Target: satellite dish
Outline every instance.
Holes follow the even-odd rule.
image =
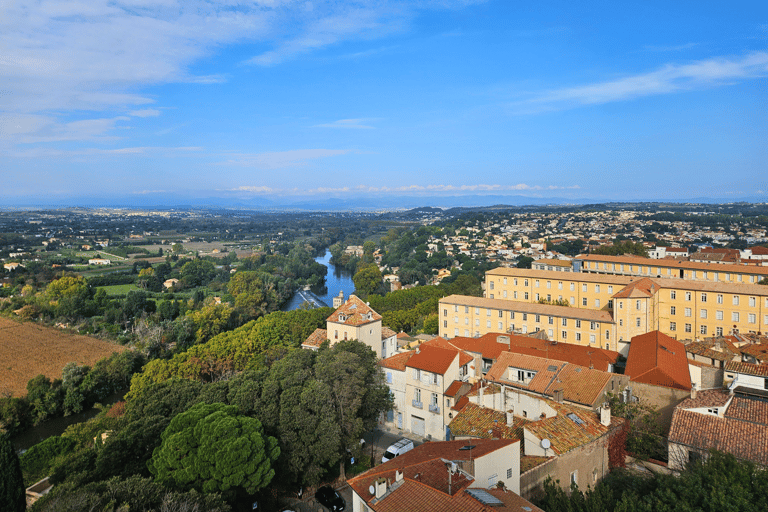
[[[369,493],[372,495],[376,494],[375,493],[375,489],[374,485],[370,485],[369,488]]]
[[[541,440],[540,444],[543,449],[548,449],[551,447],[551,443],[550,440],[546,438]]]

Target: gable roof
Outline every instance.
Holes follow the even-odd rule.
[[[515,417],[512,426],[507,426],[506,413],[478,405],[469,401],[453,419],[449,425],[451,434],[456,437],[468,437],[488,439],[502,439],[523,440],[523,426],[530,421],[520,417]]]
[[[352,326],[357,326],[366,324],[372,322],[379,321],[383,318],[363,301],[355,295],[350,295],[349,299],[337,309],[327,318],[327,322],[340,323]]]
[[[416,353],[413,351],[405,351],[407,352],[397,353],[384,359],[377,361],[380,366],[395,370],[405,371],[407,361]]]
[[[322,343],[328,340],[327,330],[318,328],[302,343],[302,347],[319,348]]]
[[[552,397],[558,389],[563,391],[563,399],[572,402],[591,406],[600,399],[604,389],[614,375],[609,373],[563,362],[538,357],[504,352],[486,375],[487,380]],[[508,376],[507,371],[510,367],[526,371],[532,371],[536,372],[533,378],[527,383],[511,380]]]
[[[645,278],[631,282],[618,292],[611,297],[615,298],[646,298],[651,297],[660,289],[659,285],[649,278]]]
[[[607,426],[602,425],[598,416],[592,411],[569,405],[548,401],[549,405],[557,411],[557,415],[526,424],[523,428],[539,439],[549,439],[554,453],[560,455],[574,449],[587,444],[607,433],[613,428],[626,420],[615,416],[611,418],[611,424]]]
[[[757,364],[745,362],[727,361],[725,364],[725,370],[731,372],[760,377],[768,377],[768,364],[765,363],[761,364]]]
[[[434,346],[423,346],[423,343],[406,362],[406,367],[410,367],[442,375],[447,372],[454,360],[458,359],[459,351],[442,348]]]
[[[653,331],[642,335],[636,336],[631,339],[625,374],[630,377],[631,381],[684,390],[691,390],[691,384],[690,373],[685,348],[682,343],[658,331]]]

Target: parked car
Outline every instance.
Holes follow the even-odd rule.
[[[384,454],[382,458],[382,464],[413,449],[414,445],[412,440],[404,438],[389,446]]]
[[[315,494],[315,499],[321,504],[333,512],[340,512],[345,510],[346,504],[342,496],[331,486],[323,486],[318,489]]]

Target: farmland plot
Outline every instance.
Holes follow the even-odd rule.
[[[34,323],[20,323],[4,318],[0,318],[0,396],[22,396],[26,394],[26,385],[29,379],[41,373],[52,379],[60,378],[63,367],[70,362],[91,365],[115,352],[126,350],[123,346],[85,336],[70,334],[57,329],[38,325]]]

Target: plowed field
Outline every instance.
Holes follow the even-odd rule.
[[[97,361],[114,353],[126,350],[123,346],[84,336],[70,334],[58,329],[41,326],[34,323],[20,323],[4,318],[0,318],[0,396],[22,396],[26,394],[26,385],[29,379],[41,373],[52,379],[60,378],[63,367],[70,362],[92,365]]]

